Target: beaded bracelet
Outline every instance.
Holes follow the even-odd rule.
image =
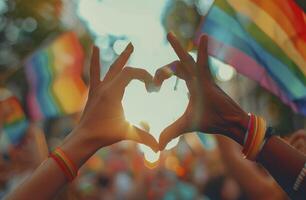
[[[294,184],[293,189],[294,191],[298,191],[298,190],[306,175],[306,163],[305,163],[303,168],[301,170]]]
[[[69,181],[72,181],[77,175],[77,171],[78,171],[75,164],[71,161],[67,155],[58,147],[51,153],[49,157],[53,159],[58,165],[61,169]]]

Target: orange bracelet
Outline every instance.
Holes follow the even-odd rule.
[[[51,153],[49,157],[53,158],[53,159],[58,165],[64,173],[69,181],[72,181],[77,175],[77,170],[76,166],[69,158],[60,148],[56,148],[53,152],[54,153]]]
[[[259,152],[260,148],[265,136],[266,129],[267,129],[265,120],[263,118],[259,117],[258,116],[259,124],[259,128],[254,141],[253,145],[250,149],[250,151],[247,157],[249,159],[254,161],[255,160],[257,155]]]
[[[248,146],[245,146],[245,151],[243,152],[245,156],[245,158],[248,158],[249,155],[254,142],[256,137],[259,126],[259,122],[257,116],[255,116],[255,118],[254,131],[253,136],[248,139],[250,141]]]
[[[253,122],[253,126],[250,123],[249,129],[254,126],[254,130],[252,131],[253,130],[248,130],[248,134],[245,136],[247,137],[242,151],[246,158],[250,160],[255,160],[255,159],[261,148],[261,145],[265,137],[266,129],[267,131],[266,123],[264,119],[258,116],[251,114],[250,118],[251,117],[254,117],[254,120],[250,121]],[[254,133],[253,134],[249,134],[249,131]]]
[[[242,152],[246,155],[247,151],[249,148],[251,144],[252,140],[252,139],[256,133],[256,116],[254,114],[250,113],[249,114],[250,118],[249,119],[249,123],[247,133],[245,134],[244,145]]]
[[[254,115],[254,123],[253,128],[254,126],[253,133],[252,135],[248,135],[247,141],[245,145],[244,144],[243,153],[245,155],[245,159],[249,153],[250,150],[252,146],[257,133],[258,127],[258,122],[259,124],[257,116]]]

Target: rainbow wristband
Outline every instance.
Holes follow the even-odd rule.
[[[266,129],[267,129],[265,120],[264,119],[259,117],[259,128],[254,141],[253,145],[250,149],[249,155],[247,156],[248,158],[249,159],[254,161],[256,158],[258,154],[262,143],[265,137]]]
[[[72,181],[77,175],[78,170],[77,170],[76,166],[62,150],[58,147],[51,153],[49,157],[53,159],[58,165],[66,176],[69,181]]]
[[[265,141],[265,137],[267,130],[267,128],[266,121],[262,118],[258,116],[252,115],[254,114],[249,114],[250,116],[249,124],[247,132],[245,139],[244,146],[242,151],[246,158],[250,160],[255,160],[262,147],[263,142]]]

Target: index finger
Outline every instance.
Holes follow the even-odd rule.
[[[96,87],[100,82],[100,51],[98,47],[97,46],[93,46],[92,53],[91,61],[90,66],[90,88],[92,89]]]
[[[176,37],[173,33],[169,32],[167,36],[167,38],[177,55],[180,59],[181,61],[186,62],[190,62],[192,60],[193,62],[193,60],[192,56],[188,54],[181,45],[177,38]]]
[[[134,50],[132,43],[129,43],[125,49],[114,62],[110,67],[109,70],[106,75],[104,79],[104,82],[106,82],[113,79],[122,69],[128,61],[130,57]]]

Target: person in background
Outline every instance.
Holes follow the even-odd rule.
[[[216,136],[217,138],[218,144],[223,162],[226,167],[229,174],[239,185],[246,197],[251,200],[255,200],[259,199],[266,200],[275,200],[288,199],[287,195],[283,191],[269,174],[261,167],[255,163],[245,159],[241,148],[238,144],[231,140],[225,137],[221,136]]]
[[[223,174],[212,178],[208,180],[208,181],[205,185],[203,193],[209,200],[242,200],[246,199],[244,195],[236,181],[231,177],[227,175]]]
[[[218,141],[219,147],[224,163],[228,170],[230,174],[239,184],[248,198],[249,199],[276,199],[274,200],[283,199],[288,199],[287,195],[283,191],[277,184],[272,177],[268,174],[259,166],[243,158],[243,154],[241,152],[241,147],[236,143],[225,137],[220,136],[216,136]],[[306,154],[306,131],[301,129],[295,132],[286,138],[286,141],[296,149],[302,153]],[[252,179],[252,181],[249,180]]]
[[[6,192],[9,192],[13,190],[31,174],[38,167],[40,163],[48,157],[48,150],[44,136],[43,131],[32,123],[27,130],[25,135],[22,141],[18,145],[10,147],[7,153],[5,160],[1,158],[0,165],[5,168],[0,172],[2,172],[1,176],[4,180],[5,184]]]

